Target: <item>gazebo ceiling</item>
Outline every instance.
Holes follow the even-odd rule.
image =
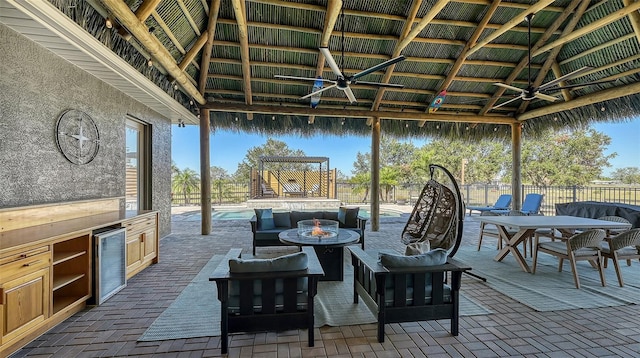
[[[472,138],[509,136],[511,124],[522,123],[524,134],[535,134],[549,127],[574,127],[597,121],[625,120],[640,114],[640,0],[542,0],[538,1],[442,0],[290,0],[87,0],[103,24],[107,16],[114,26],[92,30],[112,33],[111,42],[119,46],[114,36],[125,39],[142,53],[166,77],[168,94],[177,85],[180,92],[173,95],[188,108],[190,99],[201,109],[211,110],[211,129],[223,128],[246,131],[311,134],[319,130],[336,134],[369,134],[372,118],[381,118],[382,130],[398,136],[447,135]],[[406,60],[363,77],[363,81],[402,84],[402,89],[351,84],[357,103],[350,103],[343,91],[334,88],[323,92],[318,108],[310,108],[308,99],[299,99],[311,91],[314,82],[274,78],[275,75],[336,79],[318,48],[327,47],[348,76],[402,54]],[[560,85],[573,85],[604,80],[616,81],[546,93],[558,98],[555,102],[537,99],[530,101],[517,100],[499,108],[495,107],[519,94],[493,84],[499,82],[522,88],[528,87],[528,41],[526,15],[535,13],[531,23],[531,81],[534,88],[585,66],[593,68]],[[68,6],[77,0],[50,0],[52,4],[80,23]],[[443,89],[447,94],[437,112],[429,113],[430,104]],[[94,16],[88,9],[85,16]]]

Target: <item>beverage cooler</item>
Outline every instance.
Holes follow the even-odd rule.
[[[89,303],[91,304],[100,305],[125,287],[127,283],[126,278],[126,232],[124,228],[116,227],[111,227],[93,231],[93,250],[94,254],[93,267],[93,296]]]

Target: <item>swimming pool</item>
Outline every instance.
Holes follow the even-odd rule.
[[[254,214],[254,209],[244,209],[232,208],[228,209],[222,208],[215,208],[212,213],[212,220],[249,220]],[[180,217],[179,221],[201,221],[201,212],[196,212],[188,213],[178,214]],[[401,217],[402,213],[403,212],[390,209],[380,208],[380,218],[386,218]],[[359,215],[365,218],[370,218],[370,213],[368,209],[360,208]],[[285,211],[287,210],[280,210],[276,209],[275,212]],[[300,210],[303,211],[316,211],[314,210]]]

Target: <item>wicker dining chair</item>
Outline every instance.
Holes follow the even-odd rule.
[[[640,259],[640,228],[637,228],[620,233],[616,236],[606,238],[602,248],[602,253],[605,269],[607,266],[608,259],[612,259],[620,288],[624,285],[619,263],[618,260],[627,260],[627,264],[630,265],[632,259]]]
[[[601,229],[591,229],[575,235],[564,241],[546,242],[539,242],[537,237],[535,244],[536,248],[533,255],[533,268],[532,273],[536,273],[538,253],[541,251],[558,257],[559,261],[558,271],[561,272],[564,260],[569,260],[571,267],[576,288],[580,289],[580,284],[577,272],[576,261],[583,260],[590,261],[594,267],[598,269],[600,276],[602,286],[606,286],[602,263],[601,245],[605,235],[605,231]]]

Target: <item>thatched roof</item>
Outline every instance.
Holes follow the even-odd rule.
[[[338,135],[370,133],[372,118],[380,118],[383,133],[400,136],[449,136],[465,138],[508,137],[513,123],[522,123],[524,135],[534,135],[549,127],[577,127],[596,121],[624,121],[640,114],[640,1],[636,0],[542,0],[538,1],[442,0],[297,0],[291,1],[269,0],[89,0],[86,9],[76,0],[49,0],[129,61],[148,73],[158,85],[189,109],[210,109],[212,130],[221,129],[267,133],[298,133],[308,135],[322,131]],[[357,103],[350,103],[343,92],[335,88],[324,92],[319,107],[309,108],[309,99],[299,99],[311,91],[314,82],[273,78],[277,75],[336,79],[328,65],[318,65],[323,58],[318,49],[326,45],[348,76],[402,54],[407,60],[361,78],[366,81],[403,84],[401,89],[352,84]],[[538,99],[531,101],[518,100],[497,108],[516,94],[493,84],[498,81],[524,89],[528,84],[528,43],[526,14],[535,13],[531,23],[531,79],[535,87],[586,66],[594,67],[562,86],[604,80],[616,81],[548,93],[559,99],[555,102]],[[439,92],[446,89],[447,95],[441,107],[433,114],[428,113],[428,106]],[[106,16],[116,23],[111,30],[103,26]],[[148,56],[153,60],[153,71],[145,67]]]

